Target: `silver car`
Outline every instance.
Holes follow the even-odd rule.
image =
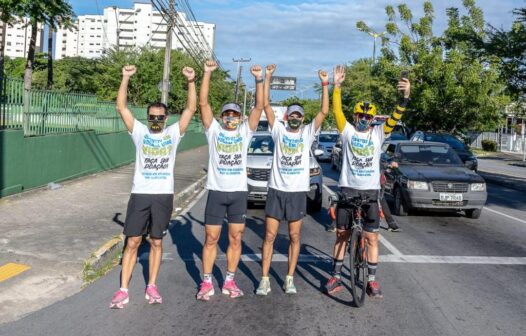
[[[249,205],[261,202],[266,202],[268,187],[268,181],[272,165],[274,145],[271,134],[267,132],[256,132],[252,138],[248,150],[247,168],[248,186],[248,199]],[[309,211],[319,211],[322,206],[322,172],[321,168],[312,152],[310,153],[310,190],[307,195],[308,207]],[[316,150],[314,154],[321,154],[321,150]]]
[[[316,148],[321,150],[324,152],[319,156],[316,158],[321,161],[331,161],[333,148],[339,139],[339,133],[336,131],[322,131],[317,138],[316,142],[317,144]]]

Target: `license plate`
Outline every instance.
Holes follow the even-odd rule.
[[[440,193],[440,201],[463,201],[463,196],[462,194],[450,193]]]

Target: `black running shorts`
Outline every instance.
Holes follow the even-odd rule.
[[[230,192],[224,192],[213,190],[209,190],[205,212],[205,224],[210,225],[222,225],[226,214],[228,223],[244,224],[246,220],[247,204],[248,192],[244,191]]]
[[[161,239],[169,224],[173,210],[173,194],[138,194],[132,193],[129,200],[124,228],[124,235],[129,236],[141,236],[149,232],[151,238]]]
[[[379,213],[378,198],[379,190],[360,190],[343,187],[342,192],[348,197],[365,196],[369,198],[370,202],[362,207],[365,213],[364,224],[364,230],[371,233],[378,232],[380,226]],[[338,206],[336,220],[337,228],[341,230],[349,230],[352,226],[352,208]]]
[[[306,215],[307,205],[307,192],[286,192],[270,188],[269,187],[265,210],[266,216],[274,218],[278,220],[295,221],[302,219]]]

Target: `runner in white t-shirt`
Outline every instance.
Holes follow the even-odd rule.
[[[371,298],[382,298],[382,293],[376,278],[376,272],[378,264],[379,213],[378,202],[378,196],[380,188],[380,165],[381,147],[386,134],[390,133],[405,111],[410,93],[410,83],[408,79],[403,77],[398,83],[397,89],[403,92],[403,96],[392,115],[383,125],[373,126],[372,122],[376,113],[376,107],[368,102],[358,102],[353,109],[353,124],[346,121],[342,110],[341,93],[341,85],[345,78],[345,66],[337,66],[334,71],[333,109],[337,128],[341,134],[343,158],[339,186],[342,192],[348,197],[358,197],[369,199],[369,203],[363,207],[365,213],[364,224],[364,234],[368,249],[368,279],[366,291]],[[336,240],[333,252],[333,268],[332,275],[327,282],[323,290],[329,294],[334,294],[343,288],[341,281],[341,271],[346,250],[351,233],[352,219],[352,209],[346,208],[338,208],[336,214]]]
[[[284,285],[284,289],[287,294],[296,294],[296,289],[293,282],[293,277],[299,256],[300,246],[300,232],[303,219],[306,213],[306,194],[310,188],[310,172],[309,157],[310,149],[316,135],[329,111],[328,90],[329,82],[327,72],[320,70],[318,74],[323,88],[321,110],[310,124],[303,125],[305,113],[303,107],[299,104],[288,105],[286,114],[287,126],[277,122],[269,101],[270,81],[276,65],[268,65],[266,71],[266,77],[264,95],[265,111],[275,145],[272,167],[269,180],[266,208],[266,231],[262,251],[262,278],[256,291],[257,295],[267,295],[270,291],[269,271],[273,253],[273,244],[277,234],[280,222],[285,219],[288,223],[290,241],[288,271]]]
[[[150,242],[149,277],[145,295],[150,304],[157,303],[162,303],[162,298],[159,294],[156,283],[162,256],[162,238],[168,226],[173,208],[174,178],[173,173],[177,147],[196,109],[195,71],[189,67],[183,68],[182,72],[188,83],[188,98],[186,107],[179,121],[171,126],[165,127],[168,118],[167,107],[164,103],[152,103],[147,107],[148,126],[144,125],[135,118],[127,106],[127,91],[130,78],[136,71],[136,67],[132,65],[124,66],[122,71],[123,75],[117,98],[117,109],[131,136],[136,149],[136,158],[133,184],[124,226],[124,233],[127,239],[122,259],[121,287],[114,295],[110,304],[110,308],[123,308],[129,301],[128,286],[137,258],[137,252],[144,234],[149,232]]]
[[[196,299],[208,301],[210,296],[214,295],[214,287],[212,281],[212,271],[215,261],[217,250],[217,245],[226,214],[228,226],[229,245],[227,251],[227,272],[221,293],[228,295],[232,298],[240,297],[244,294],[237,285],[234,278],[241,255],[241,242],[245,224],[248,197],[246,163],[248,146],[253,133],[256,129],[261,116],[263,105],[262,93],[263,87],[262,68],[258,65],[251,66],[251,71],[256,83],[256,104],[245,121],[240,106],[235,103],[228,103],[223,106],[220,118],[221,124],[214,117],[208,99],[209,85],[212,72],[218,68],[215,61],[207,61],[204,66],[204,75],[200,93],[200,101],[201,115],[209,146],[208,178],[207,182],[208,196],[205,212],[205,242],[203,248],[203,278]]]

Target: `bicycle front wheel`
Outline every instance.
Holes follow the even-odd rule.
[[[366,293],[367,263],[367,247],[361,230],[354,229],[350,241],[350,268],[351,288],[354,302],[357,307],[361,307],[364,302]]]

